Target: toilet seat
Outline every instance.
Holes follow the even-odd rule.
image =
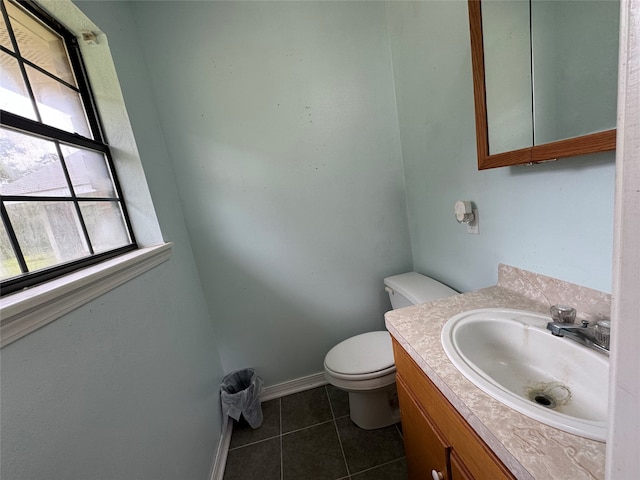
[[[361,381],[383,377],[390,375],[395,379],[395,367],[390,333],[386,331],[376,331],[362,334],[349,338],[335,346],[327,353],[324,363],[325,371],[334,378],[350,381]]]

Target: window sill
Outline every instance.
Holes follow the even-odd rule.
[[[0,347],[7,345],[64,315],[160,264],[170,259],[172,243],[165,243],[160,245],[143,248],[34,287],[2,298],[0,310]]]

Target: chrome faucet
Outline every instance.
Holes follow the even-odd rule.
[[[562,321],[564,318],[558,318],[554,313],[554,308],[557,312],[557,306],[552,307],[552,316],[560,321],[549,322],[546,327],[554,336],[565,337],[608,356],[609,354],[609,339],[610,325],[609,321],[603,320],[598,321],[595,326],[591,326],[587,320],[582,320],[580,326],[570,322]],[[575,310],[572,308],[573,312],[569,317],[575,318]],[[564,309],[568,307],[561,307]]]

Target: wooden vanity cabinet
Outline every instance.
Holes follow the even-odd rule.
[[[401,408],[403,435],[409,475],[409,479],[432,479],[432,471],[439,472],[444,480],[447,470],[448,452],[450,448],[437,429],[419,407],[418,402],[405,384],[401,377],[397,377],[397,383],[398,397]]]
[[[397,383],[404,441],[410,480],[515,480],[515,478],[491,450],[455,409],[400,345],[394,339],[393,344],[395,361],[397,372]]]

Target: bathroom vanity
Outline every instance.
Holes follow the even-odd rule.
[[[610,316],[610,295],[500,264],[498,285],[424,304],[391,311],[385,315],[386,325],[393,338],[398,390],[403,426],[403,432],[410,479],[476,480],[529,479],[604,479],[605,443],[574,435],[549,426],[515,411],[482,391],[465,378],[446,356],[439,337],[443,326],[451,316],[470,310],[493,307],[519,309],[547,314],[551,304],[561,303],[573,305],[582,317],[593,321]]]
[[[499,480],[515,478],[435,386],[399,344],[394,341],[394,355],[396,363],[398,396],[402,414],[403,433],[410,478],[433,478],[437,480],[467,480],[476,479]]]

